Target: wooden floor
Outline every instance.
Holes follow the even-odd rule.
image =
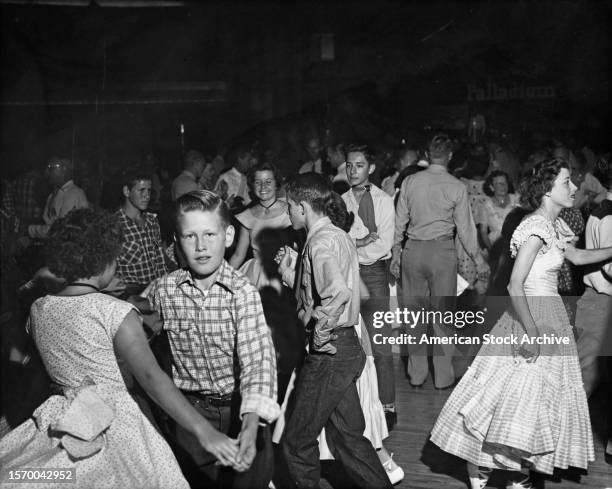
[[[384,444],[394,454],[394,458],[405,472],[405,479],[395,487],[399,489],[434,488],[465,489],[467,477],[463,461],[442,451],[428,440],[429,432],[450,391],[435,391],[430,378],[421,389],[413,389],[406,379],[400,357],[396,354],[395,359],[396,387],[397,385],[396,402],[398,413],[398,424]],[[607,464],[604,458],[604,443],[601,438],[606,428],[603,424],[605,409],[612,409],[612,403],[600,395],[591,400],[590,406],[594,430],[596,460],[589,467],[588,473],[577,471],[561,471],[553,477],[546,477],[545,488],[564,489],[597,489],[612,488],[612,465]],[[488,488],[505,487],[507,473],[500,471],[489,482]]]

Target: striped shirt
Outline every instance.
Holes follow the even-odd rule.
[[[240,415],[250,412],[271,423],[281,413],[276,400],[277,393],[276,376],[276,356],[270,332],[265,320],[259,294],[247,278],[223,261],[220,267],[215,281],[205,294],[197,286],[188,270],[180,269],[157,280],[153,285],[148,298],[154,309],[158,311],[163,321],[163,327],[167,332],[173,359],[172,373],[175,384],[181,389],[214,396],[230,396],[239,385],[241,398]]]

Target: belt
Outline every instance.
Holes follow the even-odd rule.
[[[416,239],[412,238],[408,238],[408,241],[429,242],[434,241],[434,242],[439,241],[443,241],[454,240],[454,236],[450,235],[452,236],[442,236],[437,238],[426,240]]]
[[[333,334],[337,336],[357,336],[356,332],[355,327],[351,326],[349,327],[340,327],[333,330]]]
[[[201,402],[207,405],[215,407],[227,407],[231,406],[232,402],[232,394],[224,396],[215,396],[203,394],[197,391],[191,391],[181,390],[182,393],[187,397]]]

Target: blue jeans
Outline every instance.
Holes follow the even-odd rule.
[[[370,298],[361,303],[361,311],[371,342],[377,376],[379,396],[380,401],[384,404],[391,404],[395,402],[395,384],[392,348],[390,343],[377,344],[373,340],[374,334],[382,334],[385,338],[392,336],[392,325],[385,322],[381,328],[373,328],[373,314],[377,311],[389,312],[389,286],[387,265],[385,261],[378,261],[370,265],[360,265],[360,276],[368,290]]]
[[[365,423],[359,400],[355,383],[365,364],[365,356],[354,329],[340,329],[341,333],[333,342],[338,351],[333,355],[313,353],[307,356],[298,376],[295,390],[294,407],[288,418],[282,444],[291,479],[298,488],[319,488],[320,474],[319,450],[317,439],[322,429],[326,429],[326,440],[334,458],[342,463],[354,486],[365,489],[390,488],[392,487],[371,443],[363,435]]]

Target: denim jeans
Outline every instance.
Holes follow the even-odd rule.
[[[335,459],[341,462],[352,481],[352,486],[367,489],[388,488],[392,487],[371,443],[363,435],[365,423],[357,392],[356,381],[365,364],[365,355],[353,328],[351,332],[345,331],[332,342],[338,351],[333,355],[313,353],[307,356],[298,376],[295,390],[294,407],[288,419],[282,444],[291,479],[297,488],[319,488],[320,474],[319,452],[317,439],[322,429],[326,429],[326,440]]]
[[[377,376],[379,397],[380,401],[384,404],[390,404],[395,402],[395,385],[392,349],[391,344],[384,342],[378,344],[373,341],[374,334],[381,334],[386,338],[392,336],[392,325],[385,322],[381,328],[373,328],[373,316],[376,311],[389,312],[389,288],[387,264],[385,261],[378,261],[370,265],[360,265],[360,276],[368,290],[370,298],[361,303],[361,310],[371,342]]]
[[[270,426],[259,426],[256,443],[257,453],[251,466],[247,471],[239,473],[230,468],[216,465],[216,458],[211,454],[203,449],[195,437],[172,420],[169,439],[182,471],[192,488],[198,488],[267,489],[269,482],[272,478],[274,466]],[[212,406],[187,394],[186,397],[198,412],[208,420],[215,429],[235,439],[241,427],[241,423],[237,415],[239,407],[239,399],[235,399],[231,406]]]

